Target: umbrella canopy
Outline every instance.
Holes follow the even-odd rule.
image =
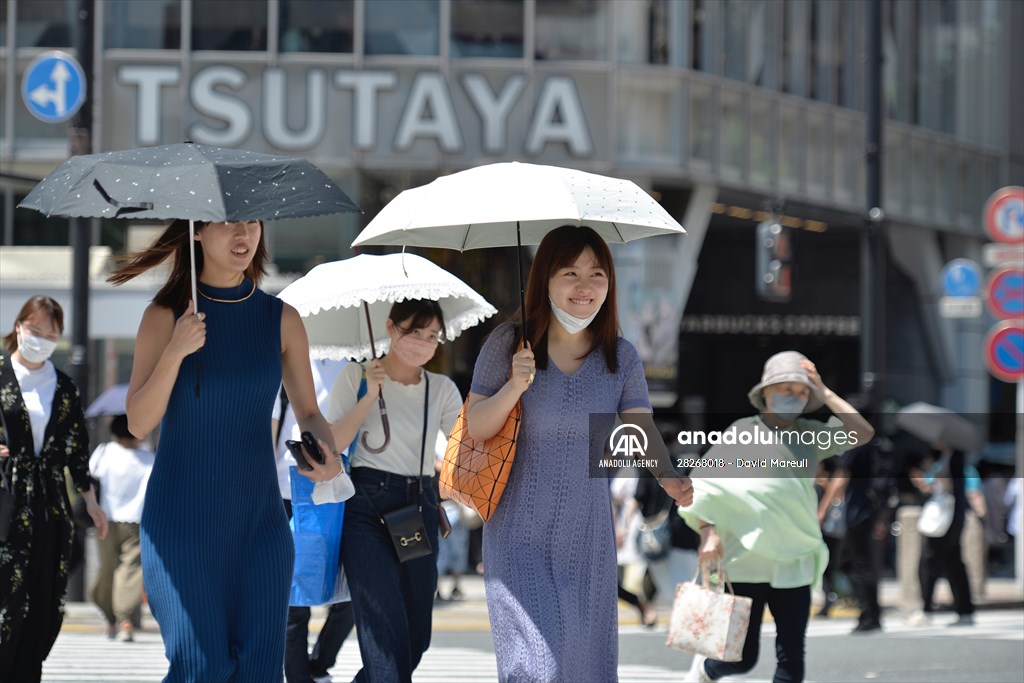
[[[70,157],[41,181],[18,206],[37,210],[49,216],[149,219],[163,220],[188,219],[196,221],[227,222],[292,218],[360,211],[359,207],[316,166],[302,159],[189,143],[168,145]]]
[[[319,265],[279,293],[279,297],[296,308],[302,317],[309,337],[310,351],[314,358],[365,360],[386,351],[390,341],[385,330],[385,323],[393,303],[409,299],[426,299],[438,301],[444,314],[445,338],[452,339],[496,313],[496,309],[474,290],[457,277],[423,257],[411,254],[365,255]],[[363,307],[365,303],[370,312],[368,321]],[[376,335],[371,339],[370,328]]]
[[[108,388],[102,393],[89,405],[85,411],[85,418],[93,418],[103,416],[115,416],[127,413],[126,406],[126,399],[129,387],[129,384],[119,384]]]
[[[958,450],[973,451],[982,444],[978,432],[972,423],[958,413],[945,408],[922,402],[915,402],[898,410],[896,414],[896,424],[907,432],[929,443],[941,443]]]
[[[510,162],[486,165],[439,178],[424,186],[403,191],[382,210],[358,236],[352,245],[397,245],[447,248],[460,250],[538,244],[549,231],[566,224],[590,226],[608,243],[624,243],[635,239],[664,234],[684,234],[685,230],[655,199],[632,182],[560,167]]]

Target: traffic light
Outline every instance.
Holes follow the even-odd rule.
[[[756,292],[761,299],[773,302],[789,302],[791,293],[792,263],[791,237],[789,230],[776,221],[766,221],[759,224],[756,229],[757,236],[756,255]]]

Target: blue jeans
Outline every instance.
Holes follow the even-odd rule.
[[[357,492],[346,504],[341,556],[351,591],[357,634],[363,667],[353,679],[358,683],[409,683],[413,672],[430,644],[433,604],[437,581],[437,504],[430,477],[422,477],[422,508],[424,522],[433,553],[405,563],[400,564],[390,538],[379,516],[418,502],[418,479],[361,467],[353,469],[352,478]]]
[[[779,589],[763,583],[732,583],[735,594],[752,598],[752,607],[749,625],[740,662],[725,662],[709,659],[705,662],[705,670],[708,676],[713,679],[746,673],[756,665],[759,652],[761,625],[766,604],[771,611],[776,623],[776,648],[777,666],[773,679],[773,683],[798,683],[804,680],[805,640],[811,602],[811,586],[786,589]]]

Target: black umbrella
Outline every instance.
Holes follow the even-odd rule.
[[[307,160],[185,142],[177,144],[71,157],[38,183],[18,207],[36,209],[48,216],[149,219],[164,220],[184,219],[190,221],[190,233],[194,230],[193,221],[222,222],[282,219],[361,211],[358,206],[317,167]],[[195,301],[194,240],[190,240],[193,248],[193,297]]]

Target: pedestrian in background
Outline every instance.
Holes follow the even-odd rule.
[[[127,414],[114,416],[110,426],[112,439],[95,448],[89,462],[90,475],[99,483],[100,504],[109,521],[108,535],[99,542],[100,565],[90,591],[91,599],[99,606],[108,624],[108,637],[130,642],[134,639],[133,619],[142,602],[143,580],[140,534],[140,524],[145,493],[156,455],[128,430]]]
[[[335,665],[338,653],[354,626],[354,617],[350,600],[329,605],[326,618],[310,653],[308,641],[308,629],[311,611],[307,606],[289,606],[286,633],[285,660],[285,678],[288,683],[330,683],[329,670]],[[276,458],[279,488],[288,517],[292,517],[290,467],[297,465],[285,442],[300,439],[301,432],[287,394],[282,387],[273,412],[272,430],[275,435]],[[319,360],[310,358],[310,365],[318,405],[323,413],[329,404],[330,389],[346,362],[326,359]]]
[[[615,543],[608,481],[590,476],[589,414],[652,411],[641,360],[633,345],[618,336],[614,267],[608,247],[596,232],[587,227],[563,226],[548,233],[539,245],[528,280],[524,313],[530,335],[517,353],[523,330],[508,322],[497,327],[485,343],[476,362],[467,411],[469,433],[481,442],[498,432],[518,400],[523,408],[515,459],[502,500],[484,527],[484,578],[500,681],[616,681],[618,656]],[[660,483],[681,505],[690,503],[690,482],[666,475]]]
[[[445,330],[442,309],[436,301],[412,299],[393,304],[385,327],[391,343],[387,355],[363,367],[353,362],[343,369],[332,387],[328,415],[337,443],[349,444],[362,432],[351,456],[352,480],[357,493],[346,502],[341,553],[342,563],[349,583],[363,668],[355,678],[362,683],[408,683],[431,639],[433,605],[437,586],[437,564],[439,504],[433,485],[435,468],[434,441],[439,430],[449,434],[463,403],[455,383],[446,376],[426,371],[423,366],[433,358]],[[419,505],[431,553],[402,563],[382,516],[413,504]],[[383,443],[385,434],[377,399],[381,389],[386,398],[391,437],[386,446],[367,445]],[[364,371],[366,393],[359,397]]]
[[[773,679],[778,683],[804,680],[805,640],[811,605],[811,587],[819,581],[829,558],[816,513],[818,505],[811,478],[819,462],[873,438],[874,429],[850,404],[825,386],[814,364],[797,351],[784,351],[767,359],[760,382],[747,395],[760,414],[733,422],[729,429],[749,434],[755,446],[713,446],[704,457],[734,462],[739,459],[774,459],[799,463],[806,459],[806,467],[763,470],[748,477],[715,477],[716,469],[694,472],[694,506],[681,511],[689,524],[701,533],[700,561],[706,565],[719,560],[736,594],[752,598],[753,602],[741,662],[724,662],[696,655],[686,681],[706,681],[746,673],[757,664],[763,611],[767,605],[775,619],[777,667]],[[837,416],[827,423],[800,417],[825,405]],[[795,432],[800,438],[781,439],[780,432]]]
[[[651,629],[657,624],[657,611],[653,603],[656,589],[647,569],[647,563],[637,548],[637,538],[642,518],[635,498],[639,474],[635,468],[621,468],[615,475],[610,484],[612,506],[615,531],[618,591],[618,598],[638,609],[641,625]]]
[[[656,479],[645,470],[641,470],[634,497],[634,502],[644,520],[656,519],[663,515],[669,528],[668,545],[659,557],[647,559],[647,566],[656,589],[657,601],[660,606],[671,607],[678,584],[692,579],[696,575],[698,564],[697,552],[700,544],[699,537],[678,514],[678,507],[672,499],[658,484]]]
[[[33,296],[20,309],[11,332],[2,339],[5,352],[0,355],[0,464],[10,493],[8,527],[0,532],[5,539],[0,547],[0,681],[32,683],[41,680],[42,665],[61,630],[73,535],[73,524],[65,477],[66,466],[101,539],[107,535],[107,518],[97,502],[88,473],[88,436],[80,395],[72,380],[49,360],[64,329],[62,307],[48,296]]]
[[[257,683],[281,681],[289,594],[293,566],[294,546],[277,484],[270,418],[282,379],[302,430],[312,432],[331,455],[304,474],[314,481],[329,481],[343,470],[329,428],[317,406],[309,364],[307,336],[297,310],[257,288],[268,256],[261,222],[196,223],[195,244],[190,245],[188,221],[174,221],[147,250],[133,255],[108,280],[120,285],[173,258],[169,276],[144,313],[137,336],[127,403],[129,430],[142,439],[159,424],[161,436],[141,519],[143,566],[149,604],[159,624],[170,667],[165,681],[243,681]],[[189,247],[194,246],[201,311],[190,298]]]
[[[974,607],[965,565],[963,561],[961,539],[969,505],[966,485],[964,452],[940,443],[933,443],[936,455],[923,471],[917,470],[911,472],[911,481],[922,493],[929,494],[936,490],[943,490],[952,494],[954,501],[952,520],[946,533],[940,537],[923,537],[919,568],[919,577],[922,602],[922,610],[910,615],[909,622],[919,625],[927,624],[935,610],[934,601],[934,591],[939,578],[945,577],[949,583],[957,618],[951,626],[973,626]]]

